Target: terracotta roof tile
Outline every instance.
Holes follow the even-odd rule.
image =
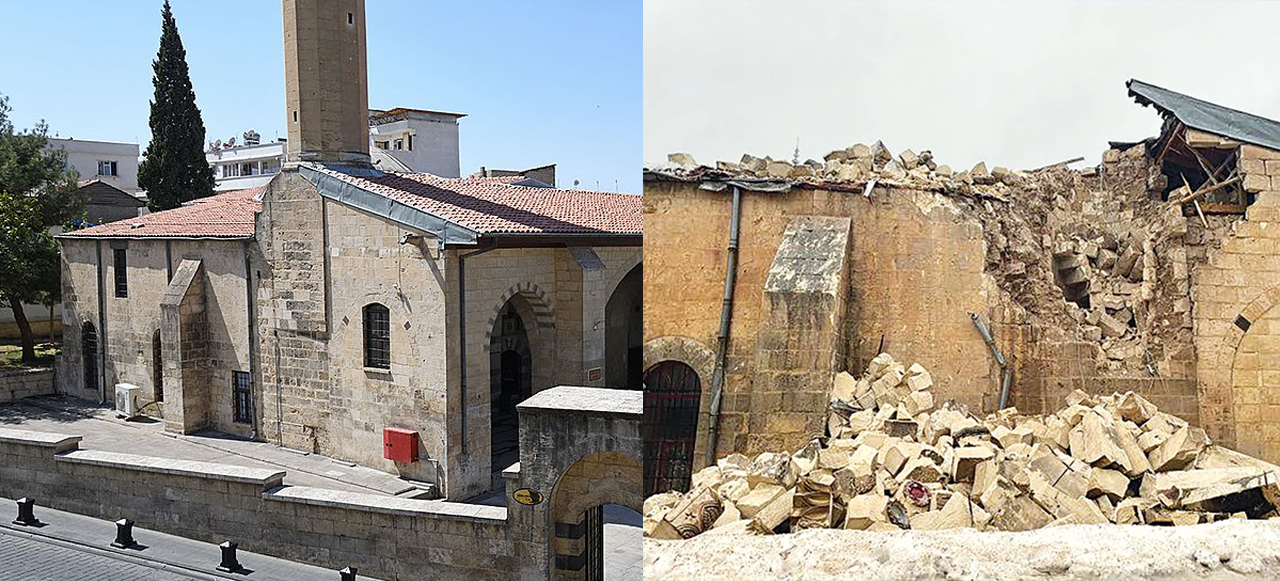
[[[256,198],[266,189],[261,187],[223,193],[194,201],[182,207],[65,233],[61,237],[72,238],[131,238],[154,237],[239,239],[252,237],[254,233],[254,215],[261,207],[261,202]]]
[[[642,201],[641,195],[517,186],[488,178],[444,178],[428,174],[386,173],[378,177],[357,177],[329,169],[319,169],[324,173],[365,190],[405,204],[485,235],[504,234],[602,234],[641,235]]]

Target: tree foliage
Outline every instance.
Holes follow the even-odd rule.
[[[139,166],[138,185],[147,191],[150,210],[157,211],[175,208],[191,200],[214,194],[214,174],[204,155],[205,129],[190,78],[185,51],[168,0],[165,0],[162,12],[162,28],[158,53],[153,65],[154,96],[151,104],[149,121],[152,138],[144,153],[144,159]]]
[[[67,226],[73,218],[82,215],[86,197],[77,187],[75,171],[67,167],[65,151],[48,148],[48,127],[43,121],[29,131],[16,131],[8,117],[9,107],[5,98],[0,97],[0,299],[13,310],[23,336],[23,360],[34,360],[34,339],[21,307],[22,303],[51,305],[60,301],[60,263],[58,249],[50,228]]]

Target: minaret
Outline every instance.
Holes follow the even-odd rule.
[[[365,0],[282,0],[288,137],[287,162],[311,161],[334,165],[370,166],[369,145],[365,6]]]

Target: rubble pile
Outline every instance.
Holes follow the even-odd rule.
[[[860,379],[843,372],[833,381],[828,416],[828,437],[814,440],[794,453],[763,453],[753,459],[735,453],[694,474],[688,494],[672,492],[651,496],[644,505],[644,534],[651,539],[683,539],[702,534],[783,533],[812,528],[877,530],[974,528],[980,530],[1022,531],[1063,524],[1119,524],[1186,525],[1232,518],[1271,518],[1280,504],[1280,468],[1210,443],[1203,430],[1163,411],[1133,392],[1096,398],[1077,389],[1067,399],[1066,406],[1052,415],[1026,416],[1011,407],[978,419],[954,401],[935,405],[930,373],[917,363],[906,368],[886,353],[873,359]]]
[[[1028,178],[1026,173],[1001,167],[987,168],[984,162],[979,162],[970,170],[954,170],[948,166],[938,164],[928,149],[917,153],[907,148],[895,156],[880,140],[869,146],[859,143],[845,149],[831,152],[821,161],[811,159],[801,163],[744,154],[738,162],[718,161],[714,168],[699,165],[688,153],[673,153],[668,155],[668,167],[664,170],[680,175],[716,173],[729,177],[764,179],[781,179],[816,184],[877,182],[877,183],[1006,200],[1009,188],[1023,183]]]

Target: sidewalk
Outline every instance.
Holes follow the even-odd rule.
[[[287,471],[285,484],[354,492],[410,496],[417,486],[391,474],[318,455],[289,450],[269,443],[241,440],[213,432],[205,432],[195,435],[177,435],[165,433],[161,421],[127,421],[116,418],[113,410],[94,406],[86,401],[63,396],[26,399],[0,406],[0,427],[82,436],[81,449],[107,451],[157,457],[184,459]]]
[[[114,523],[39,506],[35,506],[35,515],[45,526],[26,527],[9,523],[9,512],[16,514],[16,504],[10,499],[0,498],[0,512],[5,515],[0,524],[0,579],[39,579],[121,581],[137,579],[222,581],[229,579],[264,581],[320,581],[339,578],[339,572],[249,552],[255,547],[241,545],[237,555],[242,568],[251,572],[227,573],[216,570],[221,554],[217,544],[206,543],[135,527],[132,534],[139,545],[128,550],[109,546],[117,534]],[[361,580],[372,579],[360,575]]]

